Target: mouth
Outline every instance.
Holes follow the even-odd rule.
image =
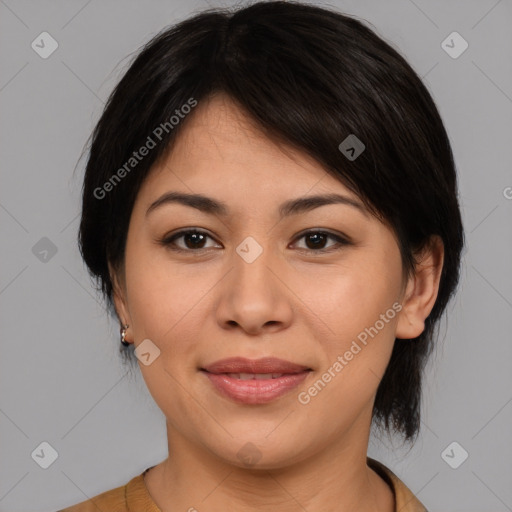
[[[222,373],[216,375],[226,375],[231,378],[241,380],[263,380],[276,379],[281,377],[285,375],[291,375],[293,374],[275,373],[257,373],[259,374],[251,373]]]
[[[309,367],[281,359],[271,357],[267,357],[254,360],[241,357],[233,357],[219,360],[200,369],[213,374],[231,374],[262,375],[295,374],[306,371],[311,370]]]
[[[306,379],[312,369],[306,366],[296,364],[289,361],[273,358],[265,358],[254,360],[238,357],[221,360],[199,369],[207,378],[217,392],[237,403],[244,404],[261,404],[268,403],[288,393]]]

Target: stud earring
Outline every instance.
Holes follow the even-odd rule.
[[[121,339],[121,343],[126,347],[130,345],[130,343],[126,341],[125,342],[126,332],[129,327],[130,326],[126,324],[121,328],[120,333]]]

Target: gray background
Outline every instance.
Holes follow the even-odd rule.
[[[235,3],[173,0],[144,2],[110,0],[50,1],[0,0],[0,129],[1,171],[0,210],[2,263],[0,273],[1,348],[0,369],[0,512],[54,511],[122,484],[167,456],[164,416],[151,399],[137,368],[133,379],[118,355],[117,324],[108,320],[79,256],[76,240],[80,209],[79,198],[85,158],[76,163],[108,95],[128,63],[128,56],[159,30],[201,8]],[[329,4],[365,20],[408,59],[423,78],[437,103],[451,139],[459,173],[461,202],[467,239],[460,289],[441,325],[439,345],[427,373],[422,434],[413,449],[401,448],[396,440],[373,438],[369,453],[393,469],[432,512],[449,511],[491,512],[512,510],[512,221],[511,127],[512,123],[512,2],[508,0],[441,1],[411,0],[376,1],[334,0]],[[30,46],[42,31],[50,32],[60,46],[48,59],[42,59]],[[453,60],[440,45],[452,31],[458,31],[470,45],[461,56]],[[451,442],[457,441],[470,455],[458,469],[452,469],[440,455]],[[42,469],[30,455],[44,440],[54,447],[59,457],[48,469]],[[58,250],[45,256],[31,248],[46,236]]]

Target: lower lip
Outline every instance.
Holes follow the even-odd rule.
[[[244,380],[233,378],[225,374],[213,374],[203,370],[203,372],[218,391],[236,402],[244,404],[262,404],[270,402],[284,395],[304,381],[308,375],[309,371],[302,372],[295,374],[284,375],[281,377],[273,379],[251,380]]]

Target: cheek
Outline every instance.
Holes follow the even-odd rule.
[[[318,336],[318,343],[322,346],[323,352],[320,378],[327,386],[321,392],[327,402],[337,403],[340,407],[351,406],[356,402],[364,403],[372,397],[376,390],[388,363],[394,343],[398,304],[396,300],[399,295],[400,279],[400,261],[369,254],[362,256],[355,262],[324,278],[322,286],[309,289],[307,304],[314,313],[310,318],[314,318],[321,332]],[[322,389],[323,384],[319,383],[318,388]]]
[[[204,314],[204,309],[208,307],[208,293],[219,279],[216,272],[205,270],[199,271],[199,267],[192,264],[178,264],[170,262],[164,251],[151,248],[137,247],[133,246],[130,253],[127,249],[126,270],[126,281],[130,312],[136,341],[148,338],[155,342],[161,349],[169,350],[172,344],[173,353],[184,348],[179,345],[186,345],[192,349],[194,337],[198,337],[199,316]],[[187,339],[187,344],[175,343],[177,338],[182,340]],[[185,333],[190,329],[190,334]]]
[[[361,254],[341,265],[310,277],[295,281],[297,294],[310,309],[312,314],[318,318],[318,324],[324,324],[323,332],[328,333],[325,340],[337,349],[338,340],[345,342],[349,339],[355,338],[358,334],[371,326],[390,308],[399,295],[400,279],[400,269],[399,265],[390,266],[393,260],[383,261],[382,257],[378,258],[371,255]],[[391,326],[389,321],[383,330],[389,331]]]
[[[333,422],[332,429],[346,429],[363,411],[370,415],[372,402],[390,358],[395,338],[396,311],[392,307],[392,302],[384,300],[377,300],[374,294],[361,295],[361,302],[348,300],[346,308],[326,320],[334,327],[335,335],[317,338],[318,346],[322,346],[322,360],[314,379],[298,398],[300,404],[306,407],[311,424],[324,429],[323,421],[327,415],[337,414],[340,423]]]

